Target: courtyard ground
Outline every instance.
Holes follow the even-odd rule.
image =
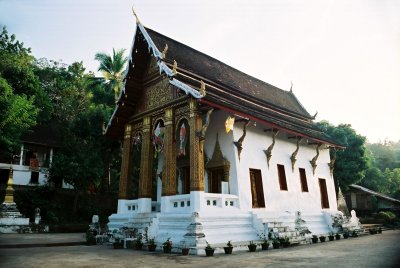
[[[108,246],[69,246],[14,248],[0,248],[0,267],[25,267],[39,267],[43,268],[58,267],[62,268],[83,267],[105,267],[109,268],[116,267],[338,267],[400,267],[400,230],[394,230],[375,235],[368,235],[357,238],[342,239],[338,241],[298,246],[284,249],[263,251],[259,250],[255,253],[245,252],[235,252],[231,255],[218,254],[214,257],[169,255],[158,252],[152,253],[145,251],[137,251],[129,249],[115,250]],[[10,236],[0,234],[0,245],[5,245]],[[49,243],[57,241],[56,235],[49,234],[46,238]],[[75,236],[75,240],[84,238],[82,234],[70,234]],[[73,241],[65,238],[66,234],[62,234],[63,242]]]

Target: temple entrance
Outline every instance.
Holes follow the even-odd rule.
[[[329,201],[328,197],[326,184],[326,180],[324,179],[319,178],[319,182],[321,198],[321,207],[324,209],[329,208]]]
[[[181,168],[181,174],[180,172],[182,187],[182,194],[189,194],[190,192],[190,167],[188,166],[186,166]]]
[[[251,185],[252,201],[252,207],[255,208],[264,208],[265,206],[264,196],[263,187],[262,181],[261,170],[255,169],[250,169],[250,181]]]
[[[216,142],[213,154],[211,159],[204,165],[208,175],[207,179],[208,185],[208,193],[218,193],[229,194],[230,192],[229,181],[230,177],[229,173],[230,169],[230,164],[228,160],[223,156],[220,146],[218,138],[218,134],[217,133]],[[224,186],[221,185],[224,184]]]
[[[223,168],[213,168],[215,169],[211,169],[209,173],[209,193],[221,193],[221,183],[223,180],[224,176],[224,172]]]

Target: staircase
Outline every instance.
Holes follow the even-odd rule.
[[[258,240],[257,232],[253,225],[253,221],[252,214],[243,212],[241,213],[230,214],[220,215],[201,215],[200,220],[202,224],[206,240],[210,243],[222,243],[226,244],[230,240],[236,242],[246,242],[253,240]]]
[[[259,230],[262,230],[267,227],[269,231],[272,230],[275,236],[282,237],[288,237],[291,244],[303,244],[308,243],[307,239],[308,235],[301,234],[303,229],[307,229],[313,234],[319,235],[320,234],[327,234],[331,231],[329,227],[325,221],[323,213],[301,213],[301,223],[296,225],[296,213],[287,212],[280,214],[268,212],[253,212],[255,225],[257,225]]]
[[[159,213],[131,213],[129,214],[112,214],[109,218],[108,228],[111,230],[116,229],[118,229],[124,226],[126,227],[133,228],[137,229],[138,233],[144,233],[145,229],[149,227],[151,224],[153,220],[157,215]]]

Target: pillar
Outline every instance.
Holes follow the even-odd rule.
[[[201,130],[202,124],[202,118],[200,113],[197,108],[197,101],[193,99],[189,99],[189,107],[190,113],[189,117],[190,135],[189,140],[190,138],[190,191],[204,191],[204,160],[203,145],[200,139],[197,135],[197,132]]]
[[[53,156],[53,147],[50,148],[49,161],[49,167],[51,167]]]
[[[162,189],[162,195],[165,196],[176,195],[176,145],[174,141],[175,140],[174,121],[174,113],[172,108],[167,108],[165,111],[165,122],[164,127],[165,125],[164,135],[164,156],[163,169],[163,173],[162,180],[163,178]]]
[[[128,123],[125,127],[124,137],[123,144],[122,160],[121,167],[121,171],[119,185],[119,199],[130,199],[131,197],[129,192],[130,188],[130,179],[129,181],[130,176],[130,172],[132,159],[131,160],[132,152],[132,126]]]
[[[138,193],[139,198],[150,198],[151,200],[152,194],[152,172],[153,154],[151,138],[151,118],[152,117],[148,116],[143,118],[143,135],[142,139],[141,160],[140,166],[139,187],[139,195]]]
[[[21,144],[20,158],[19,165],[22,166],[23,164],[23,156],[24,148],[24,144]]]

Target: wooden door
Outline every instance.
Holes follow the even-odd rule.
[[[254,169],[250,169],[250,182],[252,198],[252,207],[255,208],[261,208],[265,207],[264,194],[263,190],[263,186],[261,174],[261,170]]]
[[[212,193],[221,193],[221,181],[223,181],[223,169],[221,168],[214,168],[216,169],[212,169],[210,173],[209,188],[209,192]]]
[[[182,194],[189,194],[190,192],[190,167],[188,166],[181,168],[182,174],[181,172],[182,180]]]
[[[329,202],[327,190],[326,181],[325,179],[321,179],[320,177],[319,182],[321,198],[321,207],[324,209],[329,208]]]

